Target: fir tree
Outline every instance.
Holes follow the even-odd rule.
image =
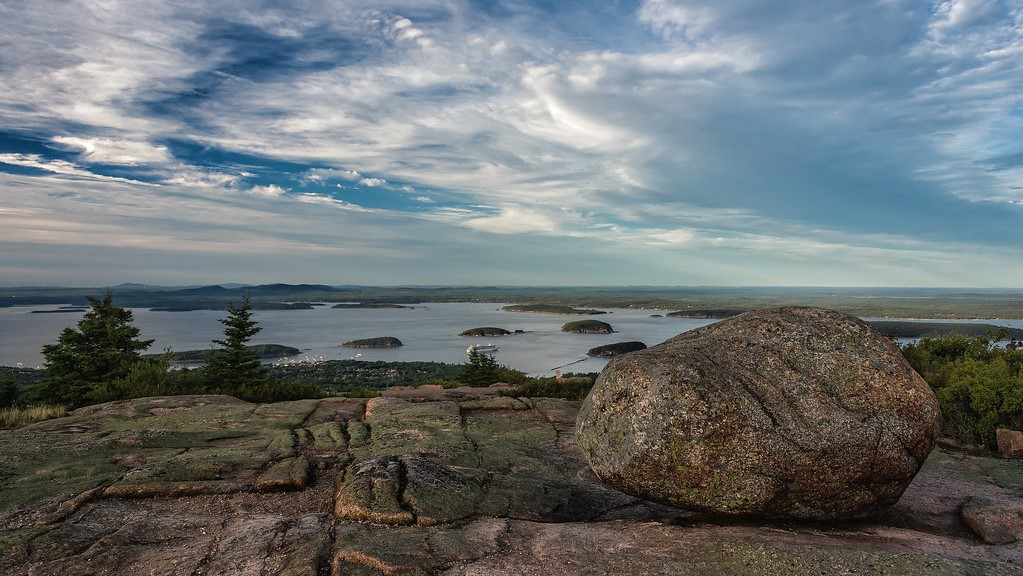
[[[243,299],[241,306],[235,306],[233,302],[229,303],[227,310],[228,317],[218,320],[225,326],[224,339],[212,341],[220,348],[213,351],[203,371],[204,380],[209,388],[223,393],[234,394],[243,387],[258,384],[265,381],[267,373],[261,362],[260,357],[248,347],[249,339],[262,330],[252,318],[250,298],[247,294]]]
[[[463,366],[462,373],[458,376],[460,381],[470,386],[479,387],[489,386],[495,383],[499,380],[499,367],[496,360],[491,355],[483,353],[474,349],[469,352],[469,362]]]
[[[142,361],[140,353],[151,345],[153,340],[138,340],[140,330],[132,324],[133,316],[132,311],[112,305],[112,294],[108,291],[101,300],[89,296],[90,309],[77,324],[77,329],[68,327],[63,330],[55,344],[49,344],[42,347],[47,376],[37,391],[37,399],[73,407],[82,406],[103,397],[103,388],[110,383],[127,375],[135,364]]]

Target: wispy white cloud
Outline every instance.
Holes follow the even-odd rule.
[[[146,142],[128,141],[117,141],[105,138],[83,138],[68,136],[55,136],[52,141],[74,150],[80,150],[80,160],[91,163],[101,163],[134,166],[142,164],[163,164],[169,162],[171,158],[166,146],[152,145]]]
[[[985,245],[1001,255],[1019,230],[1023,167],[991,161],[1023,152],[1023,5],[991,0],[878,0],[829,6],[809,1],[644,0],[630,10],[617,3],[599,3],[577,10],[568,3],[513,2],[489,12],[474,4],[439,0],[264,4],[79,2],[38,1],[1,7],[0,130],[56,151],[48,156],[34,144],[0,156],[4,164],[83,183],[148,188],[172,210],[260,204],[266,211],[248,222],[279,219],[360,217],[405,227],[406,235],[360,228],[362,252],[390,253],[395,234],[408,242],[402,249],[431,251],[408,237],[427,229],[438,254],[462,244],[464,234],[516,244],[585,242],[586,259],[632,259],[648,267],[650,283],[683,283],[661,264],[666,256],[726,281],[788,282],[790,278],[870,279],[878,283],[916,283],[905,270],[933,280],[937,268],[962,259],[937,260],[920,245],[965,255]],[[75,241],[105,234],[92,227],[94,213],[66,211],[67,234],[81,221]],[[343,243],[334,233],[298,243],[336,248]],[[211,223],[209,245],[221,246],[239,230],[216,237]],[[825,274],[814,258],[843,271]],[[159,186],[133,184],[136,175]]]
[[[145,183],[126,178],[108,176],[94,173],[82,168],[71,162],[60,160],[47,159],[37,154],[5,153],[0,153],[0,163],[36,169],[66,176],[84,179],[113,182],[129,182],[146,185]]]

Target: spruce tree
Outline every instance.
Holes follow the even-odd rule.
[[[236,394],[243,386],[250,386],[264,382],[267,374],[259,356],[248,347],[249,339],[262,330],[252,318],[250,298],[247,294],[243,299],[241,306],[235,306],[233,302],[229,303],[227,310],[228,317],[217,320],[225,326],[223,340],[214,340],[213,344],[220,347],[212,352],[203,372],[204,380],[209,388],[226,394]]]
[[[469,353],[469,362],[463,366],[462,371],[459,376],[459,381],[474,387],[482,387],[489,386],[495,383],[499,380],[499,368],[496,359],[490,355],[473,349]]]
[[[78,407],[103,398],[103,388],[110,383],[127,375],[135,364],[143,360],[140,353],[152,344],[153,340],[138,340],[140,330],[132,324],[134,314],[129,310],[112,305],[112,294],[108,291],[101,300],[89,296],[90,309],[77,324],[77,329],[69,327],[63,330],[55,344],[49,344],[42,347],[47,377],[35,393],[38,400],[63,404],[69,407]]]

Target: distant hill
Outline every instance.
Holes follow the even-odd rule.
[[[1023,319],[1023,289],[848,288],[810,287],[569,287],[377,286],[273,283],[258,285],[224,284],[170,287],[129,283],[113,288],[115,305],[134,308],[160,308],[170,310],[224,310],[229,302],[237,302],[248,293],[257,309],[291,303],[337,303],[346,302],[404,304],[467,302],[504,304],[516,303],[521,311],[547,311],[551,313],[599,313],[601,309],[624,308],[679,312],[673,316],[716,318],[760,308],[797,305],[830,308],[861,317],[960,319],[1008,318]],[[101,297],[107,287],[37,287],[0,287],[0,307],[51,305],[87,305],[86,296]]]
[[[1006,337],[1013,339],[1023,339],[1023,329],[1010,328],[987,323],[961,323],[898,321],[886,321],[872,320],[867,322],[884,335],[897,338],[918,338],[924,335],[931,334],[945,335],[952,333],[957,333],[969,336],[987,336],[995,334],[1002,330],[1008,330]]]

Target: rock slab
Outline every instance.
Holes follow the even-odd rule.
[[[435,575],[544,576],[551,574],[658,574],[717,575],[896,574],[903,576],[946,574],[1023,575],[1023,542],[989,546],[966,531],[960,513],[979,510],[982,522],[996,521],[1023,538],[1023,467],[1016,461],[934,450],[897,505],[873,521],[827,526],[821,524],[722,522],[606,489],[589,470],[574,440],[579,401],[506,398],[464,388],[419,398],[327,399],[256,405],[221,396],[188,396],[139,399],[83,408],[66,417],[0,433],[0,572],[3,576],[124,574],[268,576]],[[256,485],[268,479],[268,492]]]
[[[749,312],[675,337],[659,345],[611,360],[580,409],[577,425],[577,443],[596,475],[614,488],[642,498],[684,508],[725,515],[831,520],[873,515],[896,503],[930,452],[940,430],[940,410],[933,392],[906,362],[895,344],[855,317],[822,308],[786,307]]]

